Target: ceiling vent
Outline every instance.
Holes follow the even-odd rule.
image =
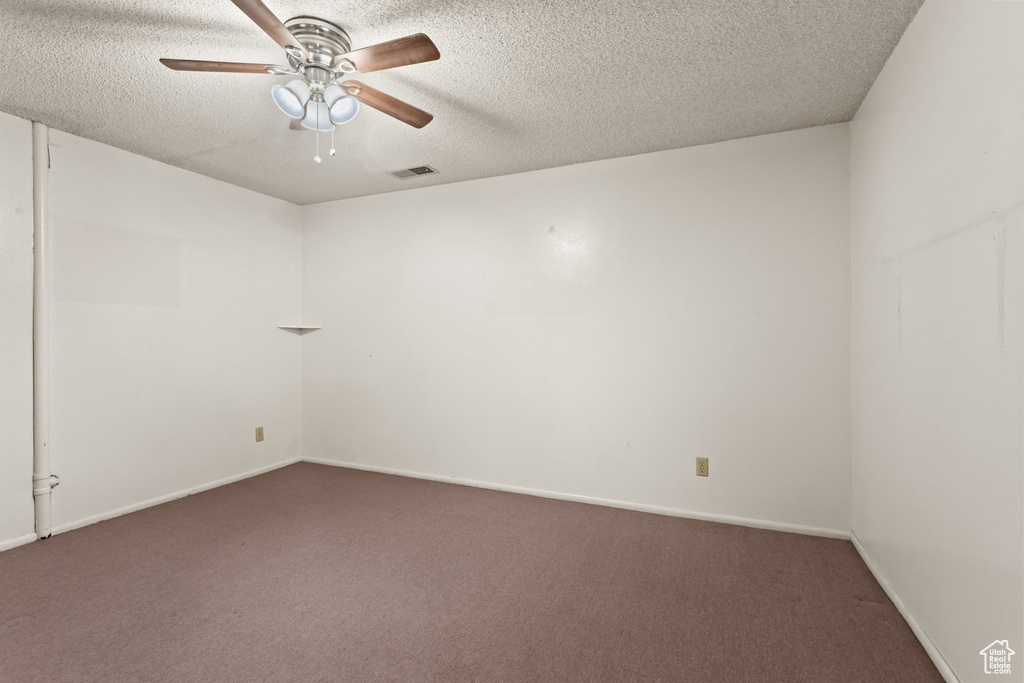
[[[406,179],[433,174],[437,174],[438,170],[426,165],[419,166],[388,173],[392,176],[399,179]]]

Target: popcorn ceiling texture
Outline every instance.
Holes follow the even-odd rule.
[[[923,0],[718,0],[643,2],[639,0],[526,0],[498,3],[487,0],[387,0],[356,3],[264,0],[281,20],[309,13],[339,23],[359,47],[418,32],[427,33],[440,48],[441,60],[358,77],[435,115],[435,121],[418,131],[365,106],[353,122],[335,130],[338,157],[327,157],[331,135],[321,135],[322,164],[313,163],[315,134],[293,131],[270,98],[270,87],[287,79],[266,75],[171,72],[156,61],[161,57],[284,63],[283,51],[227,0],[190,0],[164,4],[145,0],[3,0],[0,57],[7,66],[0,82],[0,110],[234,184],[302,204],[359,196],[669,149],[850,120]],[[423,164],[433,165],[441,174],[402,181],[385,172]]]

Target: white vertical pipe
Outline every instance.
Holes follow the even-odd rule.
[[[49,214],[48,210],[49,190],[48,184],[49,166],[48,130],[45,125],[33,122],[33,180],[34,248],[33,330],[34,440],[33,491],[35,506],[35,528],[38,539],[48,538],[51,534],[51,491],[59,480],[51,474],[49,446],[49,382],[50,324],[49,315],[50,301],[49,282],[50,278],[49,253]]]

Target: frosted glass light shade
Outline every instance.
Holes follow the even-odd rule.
[[[332,84],[325,89],[323,94],[324,100],[330,108],[338,99],[344,96],[344,93],[340,86],[336,84]]]
[[[333,125],[330,119],[329,108],[325,102],[313,102],[308,106],[306,116],[302,119],[301,124],[304,127],[311,130],[328,131],[332,130]]]
[[[330,107],[330,118],[333,123],[338,124],[343,124],[352,120],[358,112],[359,108],[358,101],[352,97],[344,96],[336,100]]]
[[[284,86],[275,84],[272,89],[272,95],[275,102],[285,114],[294,119],[301,119],[305,112],[305,105],[309,98],[309,86],[304,80],[296,79]]]

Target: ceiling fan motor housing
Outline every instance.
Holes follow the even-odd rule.
[[[309,58],[304,61],[301,55],[289,51],[288,58],[292,66],[297,69],[307,65],[319,66],[327,70],[333,70],[335,63],[335,58],[351,51],[351,40],[347,33],[337,25],[319,18],[307,16],[298,16],[283,23],[309,53]]]
[[[283,23],[308,53],[308,58],[304,58],[299,50],[287,50],[288,61],[294,69],[302,73],[311,90],[311,98],[315,101],[322,101],[324,89],[336,80],[337,74],[334,69],[336,57],[348,53],[351,49],[351,42],[347,33],[337,25],[319,18],[307,16],[298,16]]]

